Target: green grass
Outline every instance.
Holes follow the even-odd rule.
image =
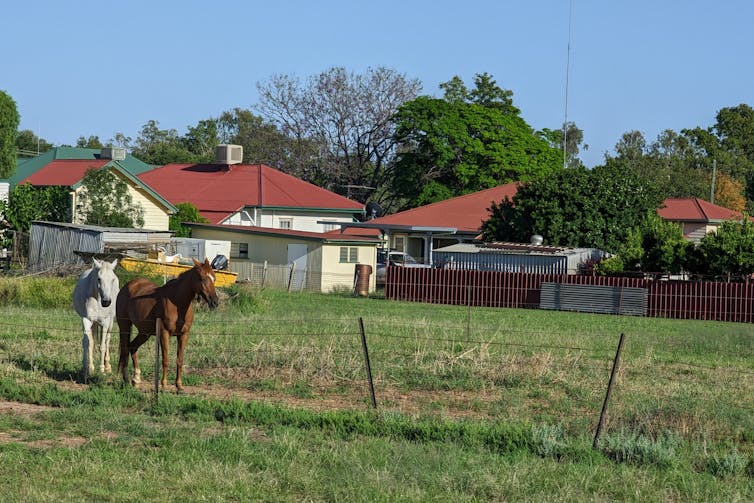
[[[0,487],[13,501],[82,500],[344,501],[507,500],[525,501],[684,500],[750,500],[754,498],[754,355],[752,326],[740,324],[639,318],[527,310],[475,308],[392,302],[377,298],[248,290],[236,285],[216,312],[199,307],[188,346],[184,396],[167,389],[156,404],[145,386],[140,391],[120,385],[118,376],[94,374],[90,386],[76,385],[81,347],[79,320],[67,305],[51,308],[11,305],[0,306],[0,398],[55,407],[34,415],[0,414]],[[591,443],[620,333],[627,337],[599,450],[592,450]],[[379,408],[370,410],[358,320],[363,318]],[[144,381],[151,382],[154,346],[151,340],[140,350]],[[21,482],[27,472],[46,474],[32,485]],[[117,333],[112,340],[113,365],[117,364]]]

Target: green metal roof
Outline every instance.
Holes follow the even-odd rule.
[[[21,160],[20,158],[17,164],[16,172],[8,179],[11,187],[15,187],[20,181],[31,175],[54,160],[77,160],[100,159],[101,149],[70,147],[56,147],[35,157]],[[130,154],[126,154],[125,160],[111,162],[117,162],[121,169],[135,177],[142,173],[153,169],[153,166],[143,162]]]

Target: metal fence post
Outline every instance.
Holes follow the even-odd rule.
[[[157,402],[159,394],[160,363],[160,353],[161,339],[162,323],[160,318],[157,318],[156,321],[155,344],[155,352],[154,375],[154,392],[155,402]]]
[[[617,370],[624,341],[624,334],[621,333],[617,349],[612,368],[608,385],[600,416],[593,443],[593,448],[597,448],[603,425],[614,381]]]
[[[471,285],[467,285],[467,311],[466,342],[468,343],[470,340],[471,318]]]
[[[365,359],[366,370],[368,381],[372,405],[375,410],[377,405],[372,376],[367,344],[365,334],[364,326],[362,317],[359,317],[359,322],[361,341]]]

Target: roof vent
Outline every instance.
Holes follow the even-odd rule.
[[[216,145],[215,154],[215,163],[225,165],[240,164],[243,159],[243,148],[239,145],[226,144]]]
[[[542,245],[543,243],[543,236],[536,234],[532,235],[530,239],[530,243],[533,245]]]
[[[100,157],[101,159],[124,160],[126,156],[126,152],[125,148],[121,147],[103,147],[101,150]]]

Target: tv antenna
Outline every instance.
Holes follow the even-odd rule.
[[[567,145],[568,109],[568,101],[569,79],[570,55],[571,37],[572,15],[572,7],[573,1],[569,0],[568,34],[566,69],[565,92],[564,119],[563,124],[563,167],[567,168],[567,153],[566,149]]]

